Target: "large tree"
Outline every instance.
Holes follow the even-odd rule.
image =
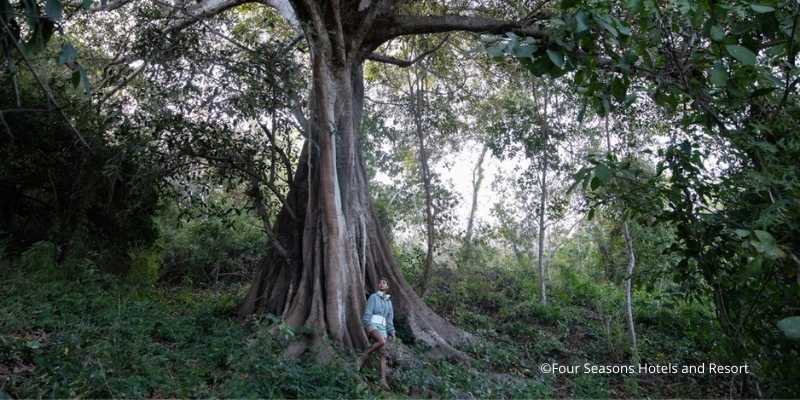
[[[458,30],[497,33],[511,31],[536,33],[529,23],[504,21],[472,15],[417,15],[410,4],[383,0],[339,1],[264,1],[260,3],[275,8],[303,36],[308,45],[312,75],[308,121],[305,127],[307,138],[289,195],[276,224],[275,244],[270,250],[272,255],[260,270],[240,309],[240,315],[267,312],[279,315],[289,326],[310,328],[310,339],[291,349],[298,352],[328,336],[333,342],[349,347],[360,348],[367,345],[367,338],[360,322],[367,291],[374,288],[379,278],[386,277],[391,283],[398,320],[407,334],[415,340],[456,353],[454,346],[468,340],[470,335],[452,325],[431,311],[413,291],[395,265],[389,244],[377,222],[370,198],[364,163],[359,146],[364,94],[363,65],[369,59],[403,66],[414,60],[400,60],[374,53],[381,45],[397,37]],[[199,20],[244,4],[242,0],[207,0],[177,4],[170,9],[171,22],[165,33],[173,33]],[[107,3],[100,7],[115,8],[117,3]],[[446,9],[439,7],[422,7],[426,9]]]

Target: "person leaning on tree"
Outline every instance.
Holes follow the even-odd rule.
[[[367,349],[365,353],[358,360],[358,370],[360,370],[371,354],[376,351],[379,351],[380,357],[380,385],[388,390],[388,384],[386,379],[387,357],[385,346],[387,338],[395,339],[395,331],[393,323],[393,309],[390,295],[387,292],[389,288],[388,282],[384,277],[378,281],[378,290],[369,297],[364,314],[363,313],[362,322],[366,328],[368,336],[374,339],[375,343]]]

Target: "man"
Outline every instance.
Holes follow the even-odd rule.
[[[387,338],[395,339],[395,331],[393,323],[393,309],[390,296],[387,292],[389,288],[388,282],[384,277],[378,281],[378,291],[374,293],[369,297],[365,311],[362,318],[362,322],[366,328],[368,336],[374,339],[375,343],[370,347],[366,351],[358,360],[358,369],[359,371],[372,353],[379,350],[380,358],[380,384],[383,388],[388,390],[389,388],[386,378],[386,363],[387,363],[385,346]]]

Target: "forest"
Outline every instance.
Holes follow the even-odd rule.
[[[796,398],[800,397],[800,8],[798,0],[0,0],[0,357],[0,399],[45,398]]]

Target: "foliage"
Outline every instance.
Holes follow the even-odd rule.
[[[22,253],[19,258],[19,265],[26,270],[33,271],[47,271],[52,272],[57,269],[56,260],[57,262],[57,250],[56,245],[48,241],[40,241],[33,244]]]
[[[161,271],[159,277],[163,282],[173,284],[190,284],[198,286],[206,286],[213,285],[220,281],[233,282],[242,282],[250,277],[250,273],[267,250],[267,246],[260,221],[250,213],[237,207],[234,201],[222,196],[214,195],[208,201],[210,208],[197,208],[190,206],[183,208],[173,205],[165,205],[157,218],[160,234],[159,243],[162,249],[160,255]]]
[[[242,288],[224,292],[193,292],[187,289],[169,290],[129,286],[112,277],[86,267],[77,279],[54,280],[37,273],[14,273],[8,277],[12,285],[3,285],[0,308],[7,317],[0,321],[0,365],[18,372],[2,376],[4,389],[13,397],[47,397],[208,396],[238,397],[247,396],[272,397],[365,397],[365,387],[344,367],[326,368],[309,361],[291,361],[281,357],[282,343],[267,333],[266,321],[256,321],[243,326],[229,318]]]
[[[766,364],[789,362],[778,355],[785,346],[774,325],[797,307],[797,238],[800,209],[797,195],[800,184],[796,160],[800,154],[795,128],[799,122],[797,89],[800,73],[795,61],[799,46],[797,2],[785,1],[752,4],[735,1],[662,3],[646,0],[623,3],[563,1],[547,27],[547,42],[511,35],[490,44],[489,50],[494,56],[512,55],[536,75],[563,76],[569,72],[574,86],[595,113],[603,117],[649,92],[657,105],[679,122],[668,146],[660,151],[656,177],[640,179],[629,197],[646,199],[647,209],[632,202],[630,212],[673,224],[680,240],[670,248],[681,259],[675,270],[675,280],[692,284],[691,296],[713,298],[723,331],[729,339],[730,350],[742,358]],[[592,168],[591,178],[583,176],[593,189],[634,174],[636,169],[611,159]],[[725,163],[714,170],[705,167],[712,157]],[[781,374],[787,381],[791,373],[786,368]]]
[[[24,272],[15,269],[0,290],[0,313],[7,316],[0,323],[0,367],[18,371],[11,375],[0,375],[0,385],[13,397],[80,397],[175,396],[302,398],[365,398],[386,397],[371,381],[377,381],[371,369],[366,374],[366,380],[353,372],[350,356],[343,355],[327,365],[318,364],[314,359],[290,360],[281,355],[289,338],[285,327],[272,334],[275,321],[267,317],[257,318],[242,324],[233,318],[234,307],[245,288],[238,285],[228,286],[223,290],[205,290],[188,287],[161,288],[132,285],[100,271],[92,265],[86,265],[71,279],[55,279],[38,271]],[[427,388],[434,396],[455,396],[469,393],[481,397],[511,398],[547,395],[548,387],[539,381],[488,376],[477,370],[443,361],[426,361],[421,369],[402,369],[393,381],[394,390],[415,395],[410,391]]]
[[[127,273],[128,280],[134,283],[148,285],[154,285],[158,279],[161,265],[160,260],[160,253],[158,248],[154,247],[148,248],[138,247],[127,251],[130,258],[130,267]]]
[[[70,257],[82,258],[92,252],[108,259],[125,259],[127,248],[138,244],[145,245],[155,240],[156,231],[151,219],[158,197],[158,189],[153,165],[148,161],[148,150],[135,131],[111,118],[105,120],[99,115],[89,112],[75,118],[72,127],[56,112],[48,111],[48,100],[26,90],[24,96],[17,97],[11,86],[1,86],[0,103],[5,123],[0,138],[0,187],[2,194],[0,217],[8,240],[8,251],[13,257],[36,241],[50,241],[58,250],[57,258],[60,262]],[[78,129],[89,147],[81,145],[73,128]],[[110,263],[123,271],[128,267],[125,261]],[[16,99],[30,109],[17,109]],[[107,134],[108,129],[118,136],[113,141]],[[20,80],[26,89],[32,84],[28,81]],[[0,79],[8,79],[8,75],[0,75]]]

